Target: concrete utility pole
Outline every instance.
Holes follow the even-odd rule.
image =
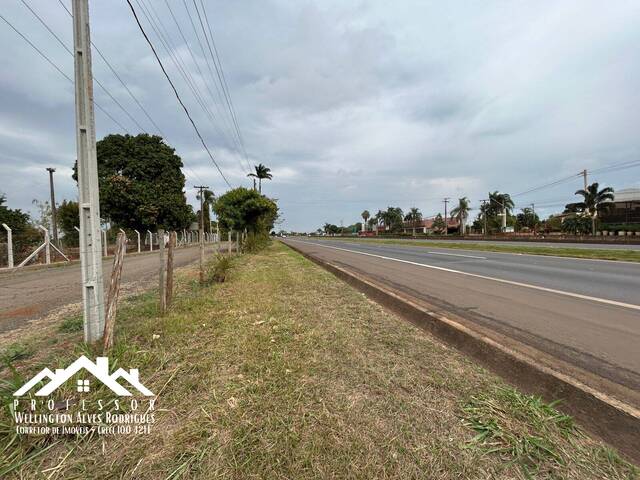
[[[199,280],[202,285],[204,282],[204,199],[203,190],[210,188],[207,186],[194,186],[194,188],[199,189],[200,205],[200,214],[199,237],[200,250],[199,273]]]
[[[13,268],[14,266],[13,248],[12,239],[12,230],[7,224],[3,223],[2,222],[2,226],[3,226],[7,233],[7,248],[8,264],[8,268]]]
[[[54,186],[53,177],[53,173],[55,172],[55,168],[50,167],[46,169],[49,173],[50,187],[51,204],[52,218],[52,230],[54,242],[57,245],[59,245],[58,239],[57,218],[57,212],[55,200]]]
[[[486,209],[487,208],[483,209],[483,220],[484,226],[483,231],[483,235],[487,236],[487,216]],[[481,200],[483,207],[486,205],[487,201],[488,200]]]
[[[94,111],[88,0],[72,0],[73,19],[76,135],[80,217],[80,254],[83,290],[84,340],[90,343],[100,339],[104,330],[105,310],[102,266],[98,176],[97,167]]]
[[[448,232],[448,228],[447,211],[447,206],[450,199],[450,197],[446,197],[443,199],[444,205],[444,217],[445,227],[445,231],[444,235],[447,236]]]
[[[585,192],[587,190],[588,182],[588,173],[586,169],[585,169],[580,173],[582,173],[584,182],[584,188]]]

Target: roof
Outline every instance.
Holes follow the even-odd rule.
[[[621,202],[640,201],[640,188],[628,188],[615,191],[614,198],[615,196],[615,202]]]

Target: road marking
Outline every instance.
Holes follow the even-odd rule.
[[[640,305],[630,304],[622,302],[565,291],[540,286],[519,282],[476,274],[443,267],[435,266],[406,260],[353,250],[311,242],[288,239],[291,241],[315,245],[320,247],[333,249],[383,259],[422,267],[481,279],[494,281],[500,283],[522,287],[571,297],[616,306],[640,311]]]
[[[441,255],[452,256],[469,258],[486,260],[486,257],[477,256],[460,254],[437,252],[429,251],[425,253],[429,253],[427,254]]]

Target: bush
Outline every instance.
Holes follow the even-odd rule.
[[[267,233],[249,233],[246,238],[242,245],[242,253],[255,253],[265,248],[272,241]]]
[[[212,263],[209,267],[207,273],[207,283],[222,283],[227,279],[228,273],[232,266],[231,256],[226,256],[219,254]]]

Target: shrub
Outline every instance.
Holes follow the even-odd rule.
[[[222,283],[227,279],[228,273],[232,266],[231,257],[218,254],[212,263],[209,267],[207,274],[207,279],[208,283]]]
[[[248,233],[246,238],[242,245],[242,253],[254,253],[259,251],[265,248],[271,241],[270,236],[266,233]]]

